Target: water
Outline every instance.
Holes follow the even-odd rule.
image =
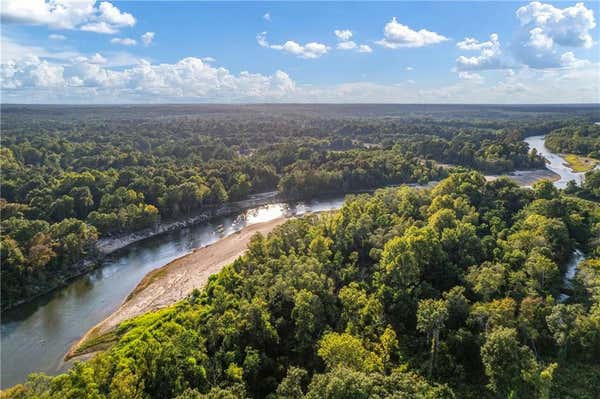
[[[529,144],[530,149],[534,149],[548,160],[546,164],[547,168],[560,175],[560,179],[554,182],[554,185],[559,188],[565,188],[568,181],[574,180],[579,186],[584,181],[585,172],[574,172],[568,167],[566,162],[562,156],[552,152],[544,144],[545,135],[526,137],[525,142]],[[585,260],[585,255],[579,250],[575,250],[567,266],[566,272],[563,277],[563,287],[568,289],[572,288],[572,280],[576,274],[580,263]],[[570,296],[564,293],[559,296],[560,303],[566,301]]]
[[[62,358],[69,348],[82,334],[112,313],[148,272],[188,253],[195,248],[206,246],[249,225],[275,219],[280,217],[341,208],[343,197],[293,204],[277,203],[253,208],[235,216],[219,218],[212,222],[194,226],[147,239],[131,245],[115,253],[105,261],[102,267],[87,275],[75,279],[67,286],[56,290],[31,302],[2,313],[1,336],[1,374],[0,387],[5,388],[24,381],[31,372],[44,372],[50,374],[57,374],[67,369],[69,365]]]
[[[563,277],[563,287],[567,289],[572,289],[572,280],[575,276],[578,269],[580,263],[585,260],[585,255],[578,249],[573,252],[572,256],[567,265],[566,271]],[[559,302],[563,302],[567,300],[570,296],[562,292],[559,297]]]
[[[549,161],[546,165],[548,169],[560,175],[560,180],[554,182],[555,186],[559,188],[565,188],[568,181],[575,180],[578,185],[582,183],[584,178],[585,173],[581,172],[573,172],[566,164],[566,162],[563,157],[558,154],[552,152],[545,146],[544,141],[545,135],[540,135],[538,136],[532,136],[525,139],[524,141],[529,145],[530,149],[536,149],[537,153],[545,157]]]

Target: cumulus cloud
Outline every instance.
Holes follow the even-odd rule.
[[[271,20],[271,16],[269,12],[268,12],[264,14],[262,18],[266,21],[270,22]]]
[[[69,0],[3,0],[0,12],[1,20],[5,23],[14,23],[38,25],[45,25],[54,29],[66,29],[71,30],[75,29],[99,33],[112,34],[117,33],[121,28],[134,26],[137,20],[129,13],[123,12],[111,3],[107,1],[103,1],[96,7],[96,0],[79,0],[75,1]]]
[[[495,33],[490,35],[490,41],[480,42],[474,38],[469,37],[464,39],[463,41],[457,43],[457,47],[462,50],[469,51],[480,51],[486,49],[495,48],[493,47],[499,46],[499,42],[498,35]]]
[[[449,39],[442,35],[426,29],[422,29],[416,31],[405,25],[399,23],[394,16],[391,21],[386,24],[384,28],[384,38],[376,42],[378,44],[384,47],[392,49],[405,48],[413,48],[426,46],[440,43],[449,40]]]
[[[276,44],[269,44],[266,38],[266,32],[262,32],[257,35],[257,42],[261,47],[273,49],[297,56],[298,58],[311,59],[318,58],[327,53],[331,49],[327,45],[316,42],[310,42],[302,45],[294,41],[287,41],[283,44],[280,45]]]
[[[579,61],[573,59],[573,53],[565,50],[560,47],[585,48],[591,48],[594,44],[591,32],[596,26],[593,10],[588,8],[582,2],[570,7],[559,8],[552,5],[535,1],[517,9],[516,16],[521,24],[521,28],[513,45],[515,57],[522,63],[533,68],[555,68],[573,64]]]
[[[97,101],[129,101],[154,99],[160,101],[177,99],[203,101],[236,101],[276,99],[293,93],[297,89],[294,82],[284,71],[277,71],[271,75],[256,74],[245,71],[236,75],[224,68],[211,66],[199,58],[190,57],[173,64],[153,64],[147,61],[141,60],[135,65],[128,68],[116,70],[102,65],[106,60],[99,53],[91,57],[80,57],[61,65],[52,63],[37,57],[30,57],[2,64],[0,77],[2,90],[7,90],[8,97],[21,93],[38,93],[42,90],[52,88],[55,95],[67,98],[74,93],[87,94],[87,102],[92,94]]]
[[[358,44],[350,39],[354,36],[352,31],[347,29],[341,30],[335,29],[334,33],[338,40],[337,49],[340,50],[353,50],[360,53],[372,53],[372,48],[365,44]]]
[[[521,26],[517,32],[513,41],[503,50],[498,35],[494,33],[490,37],[488,41],[480,41],[472,37],[468,37],[457,43],[457,48],[464,51],[478,51],[480,55],[474,56],[460,55],[456,61],[456,71],[464,71],[488,70],[526,67],[539,69],[580,67],[586,65],[590,61],[578,59],[572,51],[566,51],[560,47],[589,47],[594,44],[590,32],[596,26],[593,10],[586,8],[583,3],[579,3],[574,6],[561,9],[549,4],[544,4],[536,1],[517,9],[516,14]]]
[[[507,57],[503,54],[498,35],[494,33],[490,35],[490,40],[483,42],[473,38],[466,38],[462,41],[456,44],[459,49],[470,51],[479,51],[479,55],[473,56],[467,56],[461,55],[456,60],[456,69],[459,71],[466,71],[489,70],[510,68],[511,64]]]
[[[593,44],[593,40],[591,34],[591,30],[596,26],[593,9],[589,9],[582,3],[577,3],[576,5],[562,9],[556,7],[550,4],[545,4],[535,1],[521,7],[515,13],[523,26],[533,28],[528,32],[532,33],[530,44],[534,47],[541,43],[545,47],[548,42],[557,44],[562,46],[577,47],[583,47],[590,48]]]
[[[381,84],[370,82],[354,82],[325,86],[299,86],[282,70],[269,75],[246,72],[235,74],[224,68],[211,65],[198,58],[185,58],[173,64],[154,64],[144,60],[126,68],[110,68],[95,56],[79,58],[68,62],[55,63],[35,57],[25,57],[20,60],[3,63],[0,69],[0,86],[7,101],[22,102],[95,102],[106,103],[141,102],[326,102],[437,103],[441,101],[451,103],[521,103],[596,102],[600,84],[598,77],[598,64],[588,64],[577,67],[546,70],[523,68],[516,70],[506,70],[505,77],[486,85],[481,76],[470,71],[460,71],[458,83],[430,88],[410,80],[398,85]]]
[[[109,41],[114,44],[118,44],[126,46],[134,46],[137,44],[136,40],[129,38],[114,38]]]
[[[334,30],[334,33],[337,38],[342,41],[349,41],[353,35],[352,31],[347,29],[341,30],[336,30],[338,29]]]
[[[153,41],[155,36],[155,32],[147,32],[142,35],[141,36],[141,40],[144,46],[149,46]]]

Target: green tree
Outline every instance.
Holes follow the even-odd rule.
[[[444,328],[448,315],[446,304],[447,303],[443,300],[426,299],[419,301],[417,313],[417,329],[422,332],[427,334],[428,340],[430,343],[430,352],[431,356],[428,371],[430,378],[433,374],[435,366],[435,361],[438,348],[440,332]]]

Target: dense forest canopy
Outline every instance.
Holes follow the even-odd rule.
[[[600,118],[598,108],[586,106],[438,106],[350,105],[146,106],[44,106],[2,105],[0,164],[2,179],[0,206],[1,213],[2,308],[50,290],[82,270],[82,262],[93,260],[96,239],[153,228],[162,220],[208,212],[227,202],[245,199],[252,194],[275,190],[288,199],[308,198],[329,193],[337,194],[405,183],[424,183],[446,177],[450,166],[461,166],[491,173],[544,167],[544,159],[529,151],[522,137],[562,128],[573,120],[588,122]]]
[[[572,153],[590,157],[600,159],[600,123],[588,124],[572,125],[551,131],[546,138],[545,142],[547,147],[554,152],[565,153]]]
[[[55,378],[33,374],[27,382],[3,393],[13,398],[391,398],[593,398],[600,389],[600,208],[597,203],[559,191],[547,180],[536,184],[533,189],[523,189],[504,178],[488,182],[477,172],[452,173],[432,189],[390,188],[348,197],[340,211],[291,220],[267,236],[255,235],[246,254],[211,278],[206,288],[174,306],[122,323],[116,331],[96,339],[113,347]],[[586,250],[589,259],[581,265],[568,299],[560,300],[563,289],[561,275],[574,248]]]

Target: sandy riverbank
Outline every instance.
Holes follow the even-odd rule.
[[[500,177],[507,177],[513,181],[520,186],[525,187],[531,187],[535,183],[543,179],[549,180],[553,182],[560,179],[560,175],[548,169],[539,169],[535,170],[515,171],[508,174],[496,175],[486,175],[485,177],[487,181],[491,181],[499,178]]]
[[[220,271],[224,266],[232,262],[244,253],[251,237],[256,233],[266,234],[289,219],[284,217],[265,222],[252,225],[213,244],[196,250],[171,262],[166,265],[147,274],[119,308],[109,316],[87,332],[79,341],[74,344],[66,355],[66,359],[81,355],[89,351],[78,351],[81,346],[86,342],[114,330],[122,322],[145,313],[157,310],[173,304],[183,299],[195,288],[202,288],[208,280],[209,276]],[[100,349],[97,347],[90,347],[89,350]]]

